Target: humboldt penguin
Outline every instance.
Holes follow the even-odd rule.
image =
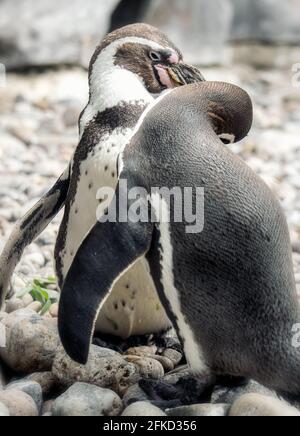
[[[0,294],[3,301],[13,272],[26,246],[36,238],[64,205],[65,210],[55,249],[55,266],[59,284],[61,288],[72,261],[85,236],[89,232],[105,209],[105,199],[97,195],[102,186],[115,189],[117,182],[117,157],[127,144],[142,113],[153,100],[168,88],[204,80],[200,72],[196,69],[183,63],[181,53],[165,35],[153,27],[145,24],[135,24],[118,30],[108,35],[97,48],[90,63],[89,74],[90,95],[88,104],[80,116],[80,141],[68,168],[55,185],[25,217],[16,227],[2,254],[0,261]],[[145,262],[141,261],[116,284],[114,292],[101,312],[97,325],[97,331],[126,338],[132,335],[139,335],[158,332],[167,328],[170,324],[157,296],[155,288]]]
[[[251,100],[247,93],[234,85],[217,82],[205,82],[169,91],[147,108],[131,141],[119,158],[120,182],[105,218],[97,223],[85,239],[77,253],[62,290],[59,312],[59,331],[65,349],[74,360],[83,363],[87,361],[92,334],[97,313],[108,298],[115,282],[141,258],[146,258],[162,303],[179,335],[188,363],[196,375],[211,374],[250,378],[281,393],[300,395],[300,349],[294,346],[293,335],[300,320],[293,267],[291,245],[287,223],[279,202],[264,182],[219,139],[226,137],[239,141],[247,135],[252,124],[253,112]],[[196,213],[194,223],[186,213],[191,204]],[[89,304],[82,308],[88,298]]]

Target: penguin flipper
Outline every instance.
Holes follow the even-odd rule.
[[[87,236],[77,253],[67,276],[61,292],[58,321],[60,337],[65,350],[74,361],[83,364],[87,362],[95,324],[98,314],[110,293],[115,283],[135,262],[149,251],[152,239],[153,227],[151,223],[98,222]]]
[[[69,166],[66,170],[53,186],[38,202],[16,225],[6,244],[0,257],[0,309],[3,304],[8,291],[9,286],[14,270],[19,262],[26,247],[31,244],[33,240],[37,238],[57,214],[64,205],[69,188],[70,174]]]

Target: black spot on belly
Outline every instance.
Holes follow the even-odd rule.
[[[92,182],[88,184],[90,185],[88,187],[90,191],[93,187],[93,183]]]
[[[105,172],[107,172],[109,168],[107,164],[104,168]]]
[[[112,172],[111,176],[112,174],[112,178],[115,178],[115,172]]]

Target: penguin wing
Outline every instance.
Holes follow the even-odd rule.
[[[98,314],[117,280],[140,258],[144,256],[150,249],[154,224],[138,222],[119,222],[120,210],[116,212],[116,222],[98,222],[88,235],[77,252],[62,289],[60,300],[58,322],[61,341],[68,355],[75,361],[82,364],[87,362],[95,324]],[[119,182],[112,204],[119,204]]]
[[[70,178],[70,168],[68,167],[52,188],[42,197],[39,201],[18,223],[15,227],[9,239],[4,248],[0,258],[0,308],[4,302],[14,270],[19,262],[26,247],[31,244],[33,240],[37,238],[40,234],[57,214],[64,205],[68,193]]]

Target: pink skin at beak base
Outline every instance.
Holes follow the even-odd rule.
[[[168,88],[174,88],[174,84],[173,84],[167,71],[166,70],[166,69],[159,65],[155,66],[155,67],[158,73],[161,84],[165,85]]]

